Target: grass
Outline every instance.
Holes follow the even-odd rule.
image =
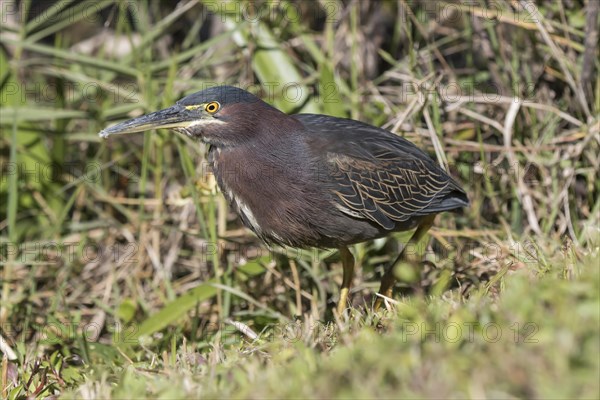
[[[0,43],[0,292],[0,397],[14,399],[60,396],[68,398],[196,397],[280,398],[284,397],[599,398],[598,379],[600,199],[598,44],[586,39],[598,33],[596,2],[496,2],[494,6],[461,2],[239,2],[189,1],[176,8],[160,2],[81,1],[77,2],[24,2],[3,4]],[[255,92],[286,112],[319,112],[358,119],[392,130],[428,150],[466,189],[473,205],[460,214],[439,216],[429,242],[421,251],[426,262],[422,266],[400,265],[395,272],[401,281],[385,312],[374,313],[371,306],[384,266],[394,258],[407,235],[402,233],[352,248],[361,268],[355,279],[350,314],[339,319],[332,314],[341,281],[340,257],[332,250],[267,249],[242,226],[220,195],[205,158],[205,146],[167,131],[102,142],[96,134],[110,122],[165,107],[184,95],[218,83],[235,84]]]
[[[443,296],[415,296],[401,298],[388,312],[378,315],[364,309],[355,309],[347,320],[329,322],[307,319],[274,324],[255,337],[232,327],[221,327],[208,342],[193,342],[176,333],[166,345],[137,351],[122,345],[120,353],[93,344],[89,345],[85,366],[67,366],[60,375],[67,385],[70,377],[79,375],[84,384],[66,393],[65,398],[90,398],[155,397],[165,398],[212,397],[275,398],[295,397],[328,398],[400,397],[463,398],[467,397],[578,398],[594,398],[599,389],[597,375],[599,368],[597,330],[599,322],[599,272],[593,256],[583,257],[559,249],[543,267],[537,262],[509,272],[497,282],[498,292],[483,287],[466,300],[456,291],[445,292]],[[217,326],[203,329],[207,334]]]

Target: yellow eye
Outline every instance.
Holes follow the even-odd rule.
[[[218,102],[214,101],[209,103],[205,105],[205,111],[209,112],[210,113],[214,113],[219,110],[220,106],[220,105]]]

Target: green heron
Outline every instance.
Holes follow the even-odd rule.
[[[469,202],[464,190],[423,151],[407,140],[388,131],[355,120],[315,114],[287,115],[246,91],[232,86],[217,86],[195,93],[183,98],[172,107],[129,120],[103,130],[100,136],[138,132],[160,128],[171,129],[209,144],[208,158],[220,188],[245,225],[266,243],[302,248],[339,248],[343,267],[343,278],[337,311],[340,315],[345,309],[353,276],[355,262],[348,245],[385,236],[396,231],[416,230],[395,261],[387,267],[382,278],[380,294],[391,297],[395,279],[392,267],[400,260],[415,255],[404,254],[407,247],[418,242],[431,226],[436,214],[468,206]],[[379,296],[376,307],[382,304]]]

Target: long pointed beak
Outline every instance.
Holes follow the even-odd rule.
[[[106,139],[109,135],[122,134],[141,132],[153,129],[183,128],[187,127],[193,122],[198,119],[198,115],[192,116],[190,112],[180,105],[176,105],[169,108],[158,111],[132,119],[128,120],[105,129],[100,132],[99,136]]]

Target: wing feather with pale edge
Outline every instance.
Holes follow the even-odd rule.
[[[322,115],[310,114],[300,114],[293,116],[303,123],[310,147],[321,163],[321,154],[326,153],[329,188],[333,193],[334,205],[346,214],[356,218],[368,219],[388,230],[395,229],[397,223],[401,223],[416,217],[463,207],[469,204],[466,194],[454,180],[450,177],[423,151],[407,140],[383,129],[353,120]]]
[[[403,222],[415,217],[431,213],[430,206],[435,205],[454,186],[452,181],[441,169],[434,167],[420,159],[407,155],[392,157],[388,154],[376,155],[373,161],[354,158],[345,155],[329,153],[328,160],[333,179],[335,183],[334,196],[337,208],[349,215],[367,218],[387,229],[393,229],[397,222]]]

